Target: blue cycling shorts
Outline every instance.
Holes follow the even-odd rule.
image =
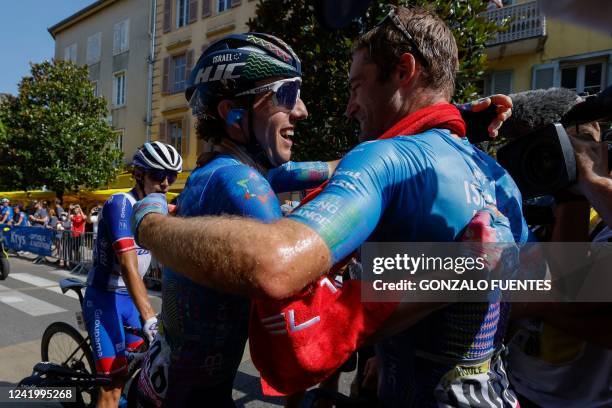
[[[136,328],[142,328],[139,314],[128,292],[111,292],[88,286],[84,297],[83,310],[84,319],[91,340],[97,373],[101,375],[113,376],[125,373],[127,369],[127,361],[126,350],[133,350],[140,346],[144,340],[140,337],[129,333],[125,333],[124,326],[130,326]]]

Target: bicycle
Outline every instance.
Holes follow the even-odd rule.
[[[41,354],[42,362],[36,364],[31,375],[21,380],[18,386],[53,387],[76,387],[76,403],[63,403],[64,406],[92,407],[96,405],[98,394],[98,387],[110,385],[112,381],[109,377],[96,374],[93,350],[89,335],[85,338],[72,326],[64,322],[54,322],[45,329],[41,342]],[[128,380],[124,387],[123,396],[128,400],[128,408],[136,405],[137,380],[148,343],[141,330],[130,326],[123,326],[126,332],[142,337],[146,341],[136,350],[128,350]],[[73,290],[77,295],[82,308],[83,302],[83,295],[82,291],[87,283],[75,278],[68,278],[60,280],[60,287],[63,293]],[[85,330],[82,314],[79,310],[77,314],[77,323],[80,328]],[[56,356],[57,351],[60,355]]]
[[[0,280],[5,280],[8,276],[10,272],[10,266],[8,253],[4,245],[4,232],[7,232],[11,229],[5,226],[0,234]]]

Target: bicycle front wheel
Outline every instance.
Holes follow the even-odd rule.
[[[9,262],[8,257],[4,257],[4,253],[0,252],[0,280],[4,280],[8,277],[10,269],[10,265]]]
[[[72,326],[64,322],[55,322],[48,326],[43,334],[41,344],[41,357],[43,361],[48,361],[79,372],[88,374],[92,376],[96,376],[94,357],[89,342]],[[97,387],[88,387],[77,390],[80,395],[85,406],[94,406],[97,399]]]

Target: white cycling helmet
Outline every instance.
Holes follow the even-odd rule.
[[[179,173],[182,171],[182,165],[183,161],[180,155],[173,146],[157,141],[145,143],[134,155],[132,163],[133,166],[142,168],[146,170],[164,170],[175,171]]]
[[[4,204],[4,203],[8,203],[11,201],[7,198],[2,198],[1,202]]]

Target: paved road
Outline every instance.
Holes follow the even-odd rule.
[[[86,279],[84,275],[72,274],[68,271],[48,264],[34,265],[27,257],[10,257],[11,273],[8,278],[0,283],[0,386],[13,385],[23,378],[29,375],[34,364],[40,360],[40,340],[45,329],[52,322],[63,321],[77,327],[75,314],[80,308],[75,293],[62,294],[58,284],[60,280],[67,277]],[[273,407],[282,406],[282,400],[278,398],[267,398],[262,395],[257,371],[252,364],[247,346],[234,386],[233,396],[238,407]],[[160,292],[148,291],[153,307],[159,312],[161,305]],[[347,393],[352,374],[342,374],[340,391]],[[23,404],[0,404],[0,407],[23,407]],[[35,406],[56,407],[58,403]]]

